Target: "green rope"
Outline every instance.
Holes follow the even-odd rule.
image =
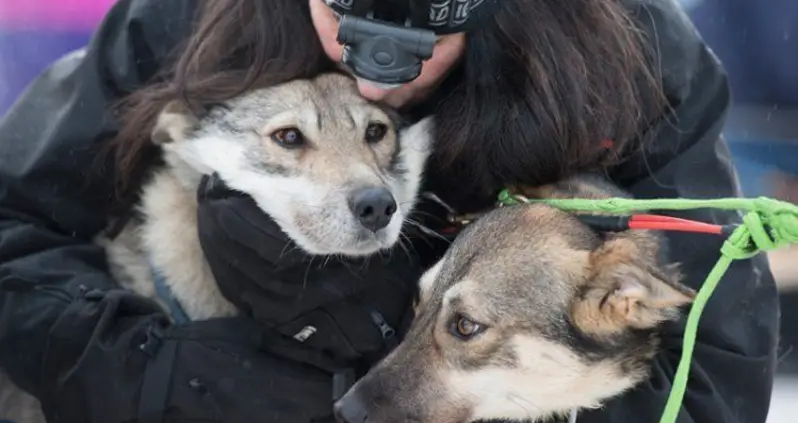
[[[730,198],[703,200],[681,199],[664,199],[642,200],[619,198],[599,200],[575,199],[545,199],[541,200],[523,199],[513,196],[507,189],[499,194],[499,204],[505,205],[540,202],[566,211],[599,212],[618,214],[655,210],[682,210],[708,208],[745,211],[742,224],[731,234],[721,247],[721,257],[708,275],[695,298],[686,322],[682,353],[667,403],[659,423],[675,423],[685,394],[690,366],[701,314],[713,291],[733,261],[750,258],[762,251],[768,251],[792,244],[798,243],[798,205],[763,197],[750,199],[744,198]]]

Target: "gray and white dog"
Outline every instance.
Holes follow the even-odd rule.
[[[333,73],[320,76],[312,80],[299,80],[249,93],[197,120],[177,102],[168,105],[159,117],[151,138],[162,147],[167,166],[156,173],[144,188],[140,209],[144,217],[141,221],[129,226],[113,241],[104,240],[116,275],[131,288],[148,296],[156,295],[148,266],[153,265],[162,275],[191,319],[201,319],[233,314],[236,310],[220,293],[203,255],[198,238],[196,191],[203,174],[217,173],[230,188],[248,194],[302,250],[313,255],[366,256],[394,246],[398,241],[403,224],[415,205],[425,163],[431,147],[431,117],[399,132],[394,114],[360,97],[355,82],[347,76]]]
[[[315,255],[367,256],[396,245],[403,225],[415,206],[425,164],[431,148],[432,119],[428,118],[406,128],[399,128],[395,114],[360,97],[354,79],[335,73],[250,91],[197,118],[179,102],[171,102],[159,115],[151,139],[162,148],[165,164],[145,183],[139,208],[142,218],[131,221],[116,238],[110,239],[102,233],[95,241],[106,248],[111,269],[122,285],[143,295],[158,299],[153,269],[157,270],[190,319],[197,320],[236,314],[236,308],[222,296],[205,259],[198,238],[196,193],[203,175],[216,172],[230,188],[248,194],[303,251]],[[0,377],[0,418],[22,423],[45,422],[36,400]]]

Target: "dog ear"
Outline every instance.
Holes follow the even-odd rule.
[[[418,296],[414,301],[413,308],[416,313],[422,305],[426,302],[431,294],[435,282],[442,268],[445,258],[442,258],[432,266],[425,271],[420,277],[418,283]]]
[[[400,130],[399,136],[403,144],[406,151],[410,151],[416,153],[426,154],[432,149],[434,142],[435,126],[436,124],[433,116],[428,116],[413,124],[405,127]]]
[[[588,278],[572,307],[573,318],[576,325],[585,332],[597,335],[609,335],[620,332],[628,328],[647,329],[653,328],[664,321],[678,318],[678,308],[692,302],[695,297],[695,291],[679,283],[681,276],[675,264],[658,268],[635,246],[633,240],[621,237],[611,240],[590,254]]]
[[[171,143],[185,139],[197,126],[198,120],[189,108],[182,101],[174,100],[167,104],[159,114],[155,124],[151,133],[151,138],[152,142],[158,145]]]

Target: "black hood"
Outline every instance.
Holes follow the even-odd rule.
[[[466,32],[481,27],[491,17],[501,4],[501,0],[324,0],[338,15],[349,14],[364,17],[373,12],[375,18],[402,23],[409,18],[412,27],[431,30],[440,35],[461,32]]]

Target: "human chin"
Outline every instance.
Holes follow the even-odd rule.
[[[361,89],[366,86],[381,90],[388,91],[396,89],[406,84],[396,84],[384,83],[376,81],[361,77],[355,74],[353,70],[340,60],[336,62],[337,68],[342,71],[346,73],[356,79],[358,85]],[[336,60],[332,57],[328,56],[332,60]]]

